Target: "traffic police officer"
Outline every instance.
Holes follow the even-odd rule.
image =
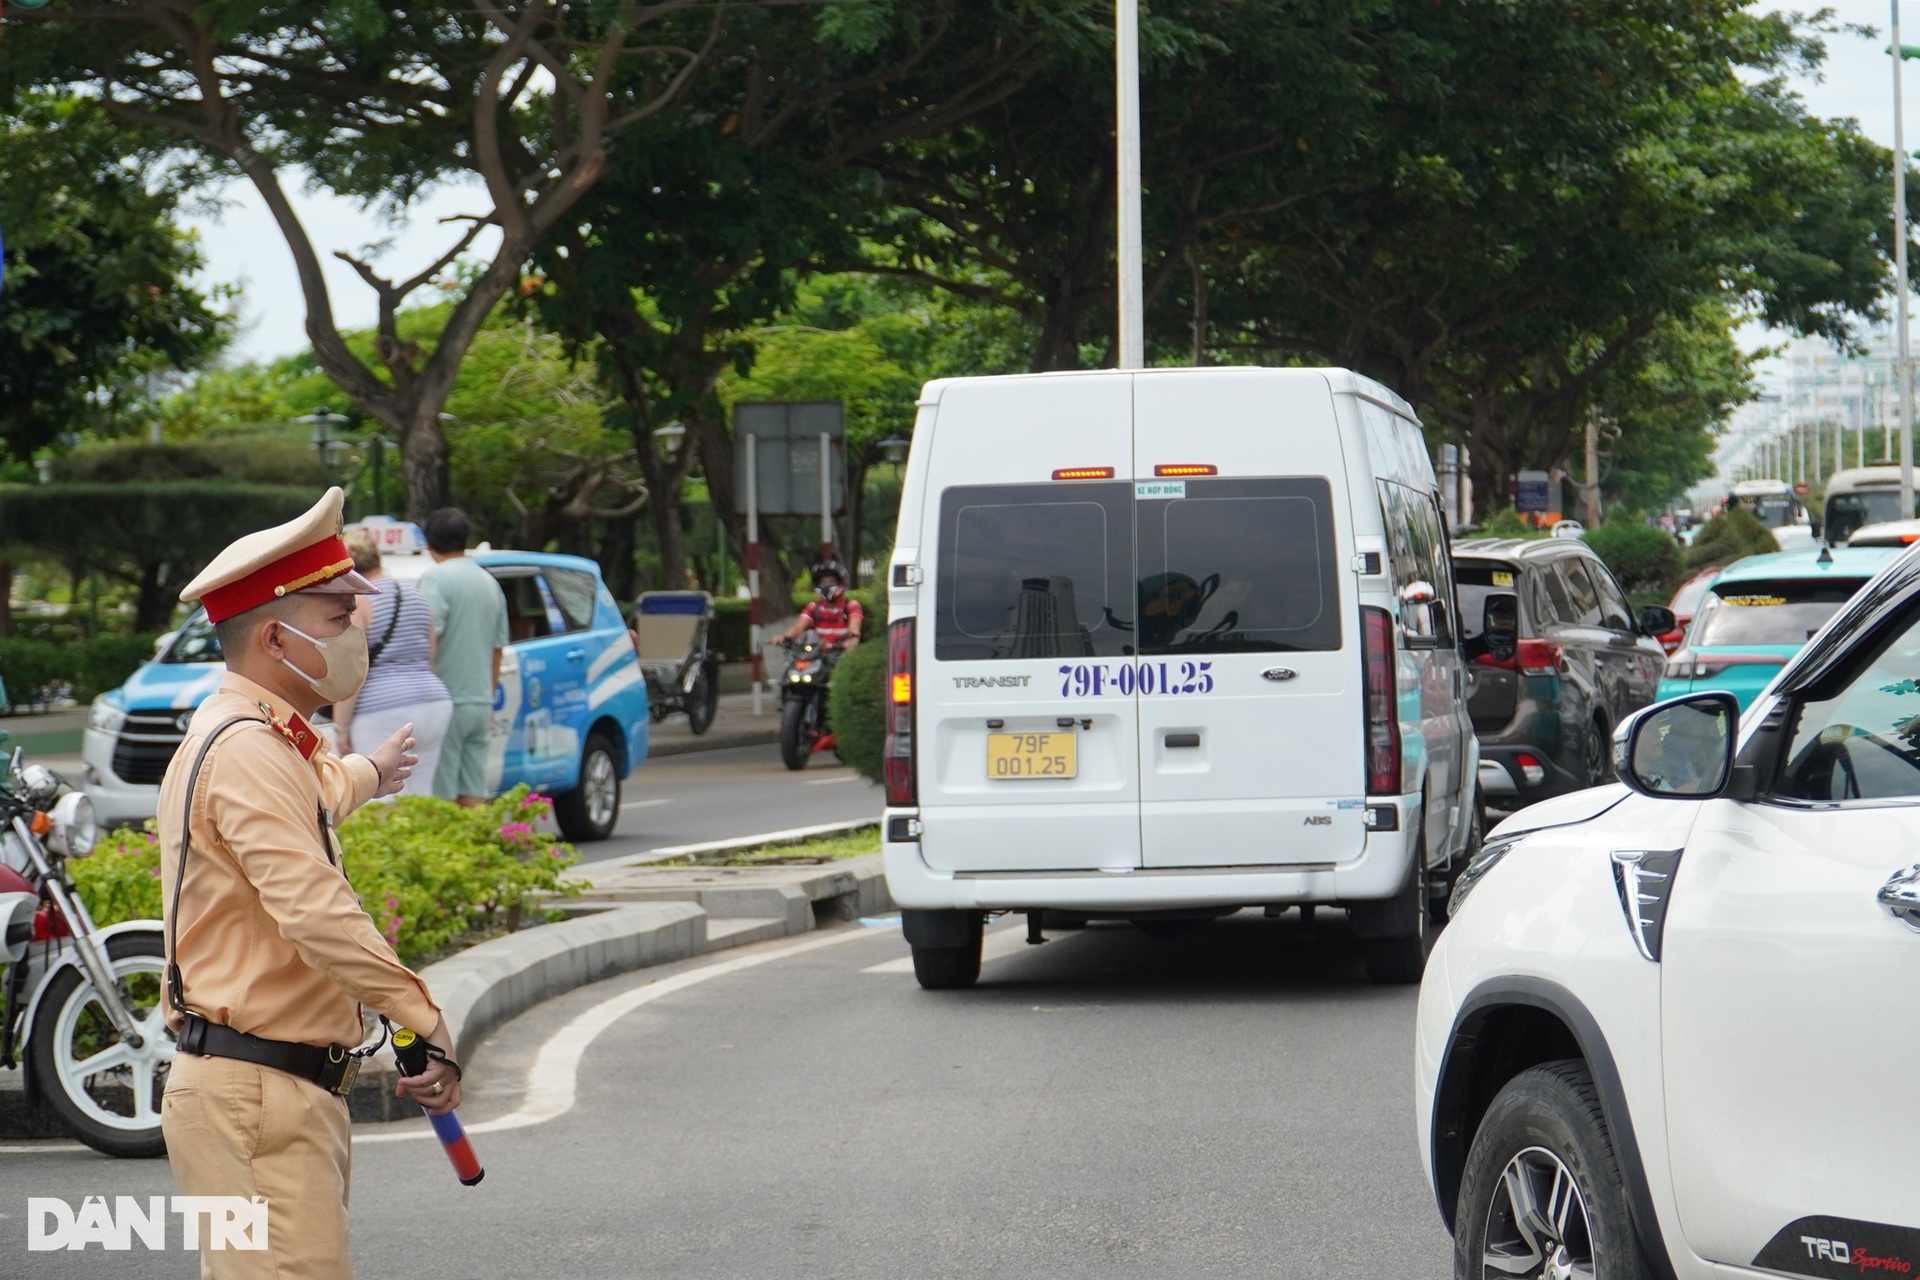
[[[339,533],[343,494],[336,486],[302,517],[233,542],[181,594],[203,604],[221,642],[227,670],[219,689],[202,702],[162,784],[159,810],[168,969],[167,1015],[180,1040],[162,1101],[163,1130],[182,1194],[266,1199],[267,1251],[202,1250],[202,1277],[348,1277],[349,1121],[345,1095],[358,1061],[348,1051],[365,1038],[362,1006],[426,1035],[437,1055],[419,1076],[402,1079],[398,1090],[436,1113],[455,1107],[461,1091],[444,1020],[421,979],[402,964],[361,906],[344,873],[332,823],[364,803],[402,790],[415,760],[407,725],[369,754],[336,757],[310,720],[319,708],[357,692],[368,666],[366,635],[352,624],[354,596],[376,590],[354,570]]]

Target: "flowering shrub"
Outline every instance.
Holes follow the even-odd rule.
[[[577,895],[578,887],[561,885],[560,874],[578,860],[571,847],[539,828],[539,820],[551,811],[552,800],[520,787],[479,808],[467,809],[427,796],[402,796],[390,804],[366,806],[340,824],[339,833],[349,880],[377,927],[409,965],[434,959],[489,935],[517,928],[533,903],[546,894]],[[151,821],[145,831],[125,830],[105,836],[93,857],[69,861],[69,869],[96,922],[103,925],[126,919],[161,917],[158,839]]]

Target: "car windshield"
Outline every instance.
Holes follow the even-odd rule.
[[[1702,573],[1682,585],[1676,592],[1669,607],[1680,618],[1691,618],[1698,610],[1701,602],[1713,580],[1713,573]]]
[[[1768,528],[1779,528],[1793,522],[1795,515],[1795,500],[1790,496],[1782,494],[1742,498],[1741,502]]]
[[[1473,641],[1483,634],[1485,608],[1487,597],[1498,594],[1515,594],[1519,577],[1519,570],[1512,564],[1488,561],[1463,559],[1454,561],[1454,572],[1461,616],[1462,633],[1466,640]]]
[[[1904,519],[1897,489],[1874,489],[1829,496],[1824,506],[1825,534],[1828,541],[1836,545],[1846,541],[1853,533],[1867,525]]]
[[[204,613],[198,613],[180,630],[174,640],[157,660],[164,664],[215,663],[223,661],[223,654],[216,631]]]
[[[1868,580],[1861,578],[1824,578],[1816,580],[1749,580],[1719,583],[1707,596],[1693,626],[1692,646],[1773,645],[1802,645],[1814,635]]]

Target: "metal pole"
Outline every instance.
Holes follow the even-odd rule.
[[[1890,0],[1893,79],[1894,135],[1893,158],[1894,162],[1896,305],[1898,333],[1898,413],[1901,510],[1903,519],[1914,514],[1914,489],[1912,444],[1913,396],[1909,324],[1907,243],[1908,239],[1905,181],[1905,154],[1903,125],[1901,32],[1898,0]]]
[[[1590,409],[1587,417],[1585,437],[1585,511],[1588,528],[1597,528],[1600,521],[1600,495],[1597,477],[1598,467],[1598,412]]]
[[[1141,204],[1141,176],[1138,83],[1138,0],[1116,0],[1116,114],[1118,213],[1117,221],[1118,327],[1117,357],[1119,369],[1137,369],[1144,366]]]
[[[749,593],[750,659],[750,675],[752,683],[752,714],[758,718],[762,713],[763,668],[757,503],[757,477],[756,436],[748,433],[745,438],[746,480],[745,484],[747,531],[747,572]]]
[[[832,512],[831,436],[826,433],[820,433],[819,440],[820,491],[821,509],[821,559],[826,560],[834,559],[834,532]]]

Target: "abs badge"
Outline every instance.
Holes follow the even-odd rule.
[[[303,718],[296,713],[283,720],[266,702],[257,702],[257,706],[265,715],[270,726],[292,745],[305,760],[311,760],[319,745],[319,735]]]

